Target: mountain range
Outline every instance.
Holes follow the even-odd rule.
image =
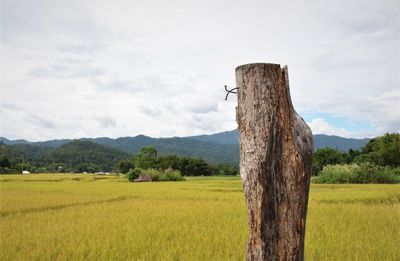
[[[131,154],[135,154],[143,147],[152,145],[156,147],[160,155],[174,154],[179,156],[200,157],[211,163],[217,163],[238,164],[239,160],[239,142],[237,130],[223,132],[209,135],[203,135],[184,137],[156,138],[140,135],[133,137],[122,137],[114,139],[106,137],[94,138],[82,138],[77,140],[86,141],[90,141],[94,143],[99,144]],[[318,134],[314,136],[314,150],[324,147],[328,147],[345,151],[351,149],[356,150],[364,146],[370,139],[354,139]],[[34,142],[23,140],[10,140],[6,138],[0,137],[0,142],[7,145],[23,144],[38,147],[57,148],[76,140],[68,139],[62,139]]]

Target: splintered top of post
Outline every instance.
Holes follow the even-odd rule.
[[[236,68],[236,72],[238,70],[244,70],[249,69],[253,67],[265,66],[266,67],[277,67],[281,68],[281,65],[280,64],[266,63],[248,63],[250,64],[245,64],[241,65]]]

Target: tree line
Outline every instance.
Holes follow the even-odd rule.
[[[113,170],[117,170],[119,161],[131,156],[131,154],[86,140],[76,140],[63,145],[58,148],[52,148],[27,144],[7,145],[0,142],[0,173],[20,173],[24,170],[31,172],[86,172],[91,173],[99,171],[109,172]]]
[[[86,172],[90,173],[100,171],[127,173],[132,168],[164,170],[169,169],[178,171],[184,176],[239,175],[238,165],[218,164],[212,164],[200,158],[182,157],[174,155],[160,156],[154,146],[143,147],[136,155],[127,153],[85,140],[76,140],[57,148],[44,147],[25,144],[11,145],[0,144],[0,173],[21,173],[22,169],[32,172]],[[320,148],[313,154],[313,175],[321,180],[328,175],[335,175],[347,178],[343,173],[349,170],[353,171],[354,180],[358,180],[361,173],[376,173],[372,175],[390,175],[391,182],[400,174],[400,134],[394,133],[384,135],[370,140],[365,146],[358,150],[350,150],[346,152],[330,148]],[[355,173],[360,173],[357,177]]]
[[[336,149],[328,148],[319,148],[313,155],[313,173],[315,182],[324,183],[400,183],[400,134],[394,133],[384,135],[370,140],[366,145],[359,150],[353,150],[351,149],[347,152],[342,152]]]
[[[134,169],[152,169],[164,171],[167,170],[176,170],[180,172],[182,176],[201,176],[224,175],[238,175],[239,171],[238,167],[233,166],[226,164],[210,164],[201,158],[179,157],[175,155],[159,156],[157,150],[154,146],[148,146],[143,148],[131,159],[119,161],[119,171],[124,174]]]
[[[92,173],[101,171],[106,172],[120,172],[125,173],[134,168],[164,170],[169,169],[178,170],[184,176],[238,175],[238,167],[227,164],[211,164],[200,158],[180,157],[173,155],[159,156],[154,146],[145,147],[136,154],[131,154],[86,140],[76,140],[56,148],[44,147],[26,144],[8,145],[0,142],[0,173],[5,174],[20,173],[24,170],[32,173],[57,172],[61,173],[66,172],[81,173],[83,172]]]

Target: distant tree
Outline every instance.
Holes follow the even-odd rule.
[[[385,166],[400,166],[400,134],[398,133],[388,134],[388,133],[383,136],[372,139],[361,149],[361,153],[353,160],[356,162],[370,162],[378,165]]]
[[[119,168],[120,172],[125,174],[126,173],[131,169],[134,169],[134,164],[132,160],[121,160],[119,163]]]
[[[203,159],[199,158],[193,158],[185,157],[180,159],[179,170],[183,176],[209,176],[212,174],[212,170],[210,166]]]
[[[34,172],[34,168],[31,164],[31,163],[26,161],[26,162],[16,164],[16,170],[17,168],[18,172],[22,172],[24,170],[32,172]]]
[[[90,162],[86,162],[78,165],[74,170],[74,172],[78,172],[81,173],[83,172],[94,173],[98,171],[102,170],[99,166]]]
[[[181,157],[180,159],[177,155],[169,155],[165,156],[162,156],[158,158],[158,163],[157,168],[160,169],[170,169],[179,170]]]
[[[223,175],[234,176],[239,175],[239,171],[238,167],[230,166],[232,165],[223,164],[219,164],[218,166],[218,170],[219,170],[217,175]]]
[[[351,149],[347,152],[349,153],[343,153],[343,159],[343,163],[347,164],[351,164],[357,156],[358,156],[362,153],[358,150],[355,150]]]
[[[153,146],[145,146],[147,147],[143,147],[140,151],[138,155],[142,156],[143,157],[152,158],[156,158],[157,156],[157,151],[155,147]]]
[[[146,169],[153,168],[157,166],[157,151],[155,147],[153,146],[148,146],[143,148],[142,148],[139,153],[135,156],[134,161],[134,165],[139,168]]]
[[[0,168],[9,168],[10,166],[10,162],[8,158],[4,156],[1,156],[0,159]]]
[[[313,175],[318,175],[318,173],[322,170],[324,166],[329,165],[341,164],[342,163],[344,158],[342,152],[336,149],[325,147],[326,148],[321,148],[314,152],[313,157]]]
[[[132,169],[127,173],[127,177],[129,182],[133,182],[135,179],[139,178],[139,177],[141,173],[140,169],[134,168],[136,169]]]
[[[0,173],[6,173],[6,170],[11,166],[10,162],[7,157],[3,156],[1,156],[0,159]]]

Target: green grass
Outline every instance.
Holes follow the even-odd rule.
[[[244,260],[248,230],[247,225],[247,212],[241,183],[238,177],[205,177],[189,178],[184,182],[130,183],[125,179],[117,177],[68,174],[34,174],[25,176],[7,175],[0,177],[1,222],[0,227],[0,260],[206,260]],[[306,260],[399,260],[400,230],[400,185],[320,185],[312,184],[311,189],[307,224],[306,247]]]

